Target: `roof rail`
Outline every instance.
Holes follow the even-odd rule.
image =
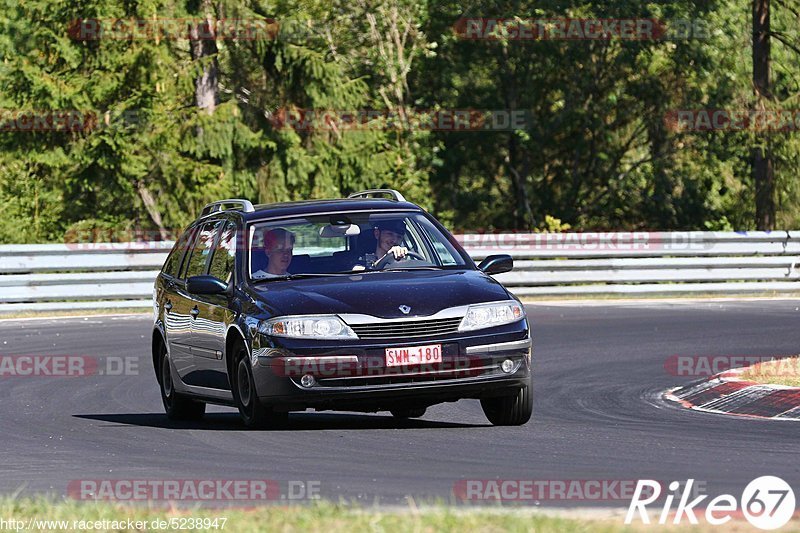
[[[243,199],[226,199],[207,204],[203,209],[200,216],[203,217],[210,214],[227,210],[224,206],[239,206],[235,210],[241,211],[247,213],[254,211],[254,206],[249,200]]]
[[[391,195],[393,200],[400,202],[406,201],[402,194],[396,190],[392,189],[370,189],[357,192],[349,195],[348,198],[368,198],[372,195],[379,194]]]

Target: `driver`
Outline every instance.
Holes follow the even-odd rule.
[[[405,234],[405,225],[402,221],[392,220],[375,222],[373,232],[377,243],[376,248],[374,253],[367,253],[359,258],[359,263],[353,267],[353,270],[363,270],[366,268],[371,268],[382,259],[388,255],[395,260],[399,260],[408,256],[408,249],[400,245]]]
[[[263,238],[265,254],[268,258],[268,265],[266,271],[258,270],[252,274],[252,279],[264,279],[285,276],[289,273],[287,270],[292,260],[293,248],[295,241],[295,234],[283,228],[276,228],[265,232]]]
[[[396,261],[405,258],[408,253],[408,249],[399,245],[405,234],[405,225],[402,221],[390,220],[388,221],[380,221],[375,224],[374,233],[377,243],[375,254],[376,260],[379,260],[390,253]]]

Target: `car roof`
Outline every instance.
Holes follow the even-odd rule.
[[[352,211],[412,211],[423,212],[422,208],[410,202],[379,198],[340,198],[336,199],[298,201],[256,205],[253,212],[243,213],[243,217],[246,221],[257,220],[269,217],[279,217],[309,214],[321,214]]]

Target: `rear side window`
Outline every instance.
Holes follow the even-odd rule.
[[[195,228],[190,228],[183,233],[175,244],[166,261],[162,269],[162,272],[173,277],[177,277],[179,268],[185,251],[187,250],[189,241]]]
[[[207,262],[214,245],[217,232],[217,228],[221,225],[221,221],[211,221],[202,225],[197,233],[190,250],[188,258],[184,263],[182,279],[205,274]]]
[[[231,221],[226,224],[222,230],[219,241],[214,251],[209,268],[209,274],[225,282],[230,282],[235,264],[235,247],[236,223]]]

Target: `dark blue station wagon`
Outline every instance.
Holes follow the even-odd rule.
[[[294,202],[254,206],[247,200],[224,200],[207,205],[176,243],[155,283],[152,358],[166,413],[172,419],[197,419],[203,416],[207,402],[236,407],[247,427],[267,427],[285,422],[289,412],[310,409],[370,412],[389,411],[397,418],[421,417],[432,404],[478,398],[489,421],[496,425],[522,425],[530,419],[532,410],[531,335],[523,305],[490,275],[510,271],[514,264],[510,255],[489,256],[477,266],[450,233],[435,218],[396,191],[383,189],[358,192],[345,199]]]

